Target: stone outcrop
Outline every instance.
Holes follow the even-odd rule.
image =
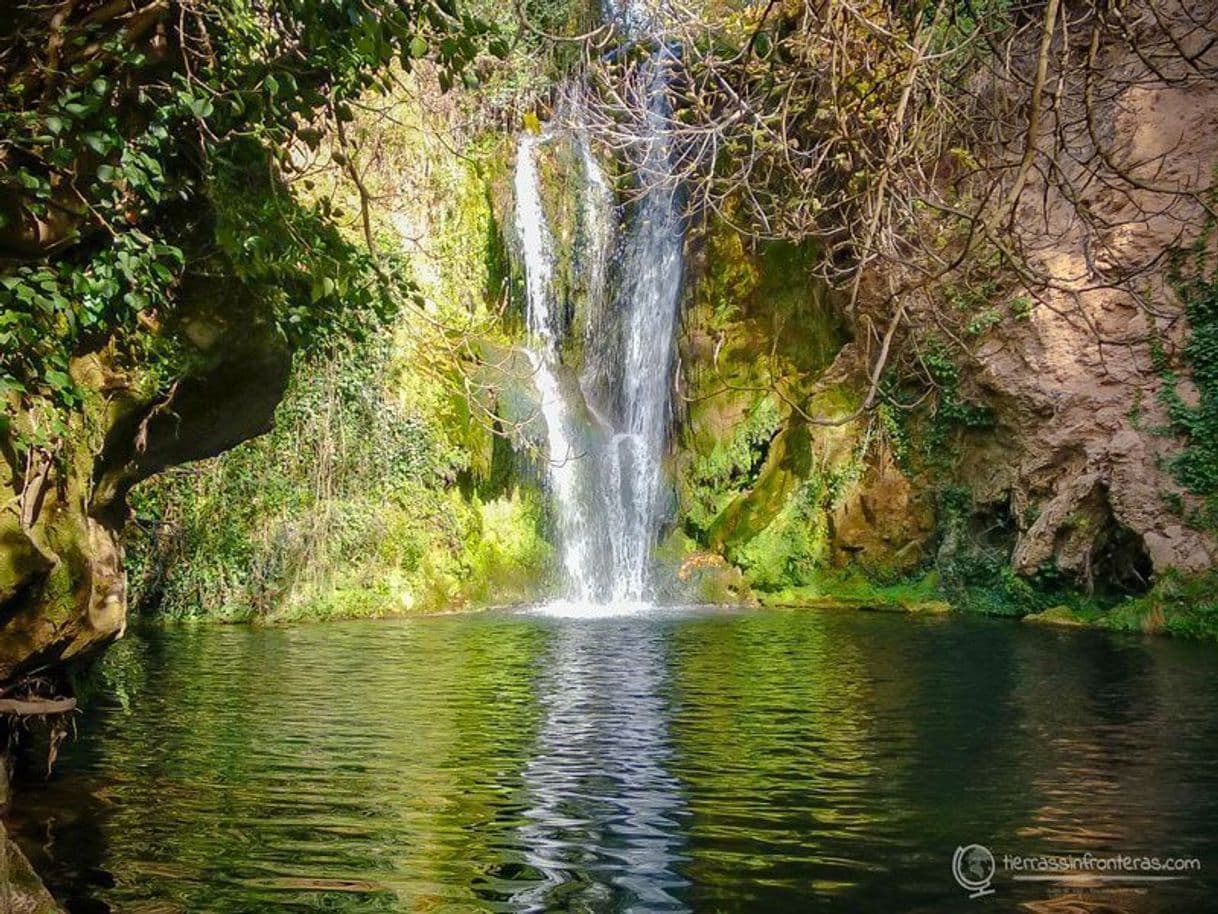
[[[85,407],[72,418],[71,451],[53,459],[36,456],[22,463],[7,442],[0,442],[0,495],[6,504],[0,512],[0,686],[33,675],[59,676],[67,664],[90,654],[122,634],[126,626],[127,594],[121,535],[128,514],[127,495],[133,485],[166,467],[212,456],[270,428],[273,413],[286,388],[291,362],[290,351],[269,323],[252,314],[239,288],[191,288],[186,286],[180,320],[165,331],[190,348],[192,371],[171,383],[163,394],[141,399],[129,394],[131,385],[105,349],[77,357],[71,368],[76,382],[90,392]]]
[[[926,493],[915,487],[894,461],[891,453],[881,452],[877,458],[869,463],[858,484],[850,488],[832,508],[830,514],[830,537],[837,566],[855,561],[863,570],[886,577],[913,570],[922,562],[934,540],[934,512]]]
[[[63,910],[49,893],[15,842],[9,838],[2,824],[0,824],[0,912],[7,914],[62,914]]]
[[[895,459],[877,424],[852,415],[869,388],[878,328],[888,325],[890,283],[873,271],[863,277],[857,307],[830,319],[834,301],[811,278],[710,228],[692,264],[695,280],[681,345],[684,388],[677,465],[683,509],[718,511],[699,543],[748,565],[747,543],[784,524],[804,530],[803,540],[784,534],[777,548],[802,548],[804,558],[782,557],[795,581],[811,567],[901,575],[968,548],[962,537],[1027,579],[1044,574],[1087,591],[1112,585],[1116,593],[1142,592],[1167,569],[1196,574],[1218,563],[1218,541],[1194,519],[1199,502],[1174,477],[1170,465],[1185,443],[1172,433],[1163,394],[1169,388],[1190,404],[1198,399],[1185,350],[1192,329],[1168,274],[1172,253],[1197,241],[1204,223],[1204,198],[1218,168],[1218,84],[1197,76],[1196,60],[1212,69],[1218,53],[1197,22],[1218,20],[1218,6],[1162,4],[1154,17],[1129,14],[1130,29],[1171,29],[1194,60],[1148,62],[1120,42],[1096,50],[1106,87],[1086,106],[1084,80],[1050,71],[1055,101],[1046,107],[1039,160],[1062,170],[1049,183],[1035,167],[998,232],[1023,259],[1027,272],[994,282],[999,291],[962,317],[944,305],[948,288],[909,301],[897,347],[943,338],[944,324],[993,312],[977,331],[960,327],[950,348],[959,370],[958,397],[987,411],[986,427],[952,430],[950,458],[933,471]],[[767,395],[779,402],[783,421],[755,466],[721,473],[731,498],[718,503],[696,489],[698,462],[721,460],[715,442],[730,439]],[[936,515],[936,492],[949,488],[967,495],[958,523]],[[793,505],[814,489],[820,513]],[[813,352],[809,338],[826,343],[828,352]],[[1086,34],[1071,39],[1086,56]],[[830,420],[810,424],[801,412]]]
[[[1050,561],[1090,586],[1098,565],[1118,546],[1123,551],[1104,573],[1144,560],[1147,570],[1198,572],[1218,561],[1218,545],[1210,534],[1189,525],[1168,503],[1168,492],[1189,501],[1167,467],[1182,442],[1161,430],[1169,424],[1161,399],[1166,368],[1182,378],[1181,394],[1189,397],[1189,367],[1182,354],[1190,332],[1183,305],[1167,279],[1170,253],[1195,242],[1204,219],[1203,203],[1194,195],[1211,186],[1218,161],[1218,85],[1181,79],[1188,66],[1181,60],[1156,75],[1128,49],[1109,48],[1103,65],[1128,85],[1119,95],[1095,104],[1095,134],[1064,125],[1055,135],[1073,136],[1073,148],[1056,155],[1082,199],[1065,200],[1059,186],[1032,179],[1018,201],[1013,242],[1048,283],[1024,320],[1003,320],[981,339],[969,374],[974,393],[996,409],[998,450],[973,454],[964,472],[980,503],[1006,502],[1018,527],[1012,563],[1018,572],[1029,575]],[[1108,156],[1117,179],[1089,180],[1081,164]],[[1064,119],[1078,114],[1079,99],[1068,97],[1047,116]],[[1182,25],[1179,31],[1195,44],[1203,35]],[[1211,47],[1206,57],[1212,67],[1218,51]],[[1170,4],[1161,13],[1170,20]]]

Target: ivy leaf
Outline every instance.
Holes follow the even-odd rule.
[[[110,150],[110,138],[103,134],[95,132],[91,132],[84,135],[83,140],[88,147],[99,154],[104,155]]]
[[[72,385],[72,381],[69,375],[65,372],[54,369],[48,369],[43,376],[53,391],[62,391],[71,389]]]
[[[201,120],[210,116],[213,112],[214,108],[210,99],[199,97],[189,97],[186,103],[188,108],[195,117]]]
[[[428,42],[422,37],[417,35],[410,40],[409,48],[411,57],[418,59],[422,58],[427,54],[428,48]]]

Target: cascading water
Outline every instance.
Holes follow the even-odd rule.
[[[675,324],[682,279],[683,226],[664,123],[668,116],[665,67],[669,51],[660,47],[648,65],[644,102],[647,114],[633,151],[639,191],[626,216],[624,234],[614,242],[614,200],[581,126],[568,137],[581,162],[582,200],[580,212],[581,266],[588,314],[583,344],[584,368],[577,385],[562,383],[562,300],[555,287],[553,239],[542,204],[536,157],[539,145],[556,137],[523,135],[518,145],[515,177],[516,219],[526,275],[527,323],[531,340],[529,356],[546,426],[549,483],[555,504],[568,596],[583,603],[638,603],[652,597],[651,555],[663,520],[667,493],[662,468],[669,424]],[[630,32],[640,27],[637,11],[626,10],[617,17]],[[597,427],[581,437],[572,418],[587,414]],[[582,393],[582,403],[569,402]]]
[[[559,326],[555,316],[552,289],[553,267],[553,242],[545,220],[534,153],[535,139],[525,135],[518,144],[515,183],[517,225],[525,267],[526,285],[526,321],[531,343],[527,351],[546,429],[549,477],[557,509],[562,559],[567,578],[579,590],[575,595],[582,599],[590,598],[589,587],[591,580],[586,506],[579,493],[578,453],[570,433],[566,404],[557,375],[559,363]]]
[[[661,469],[669,422],[674,330],[682,279],[682,224],[678,202],[670,180],[672,159],[661,127],[667,113],[662,50],[651,65],[647,103],[649,129],[643,138],[638,170],[643,192],[635,204],[630,231],[623,246],[617,309],[623,329],[619,398],[620,420],[606,455],[605,498],[609,506],[614,572],[614,600],[635,600],[646,596],[650,581],[650,558],[663,514],[665,489]]]

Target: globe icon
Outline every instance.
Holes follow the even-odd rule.
[[[995,859],[989,849],[979,843],[957,847],[953,856],[952,869],[955,878],[959,885],[972,893],[973,898],[992,893],[989,885],[996,871]]]

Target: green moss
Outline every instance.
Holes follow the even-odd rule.
[[[821,371],[828,366],[847,337],[825,284],[815,275],[822,252],[812,241],[794,245],[786,242],[749,243],[721,219],[712,220],[700,230],[702,245],[688,310],[695,330],[722,338],[718,356],[725,381],[751,379],[753,383],[790,385],[814,382]]]
[[[731,431],[730,437],[715,442],[709,453],[695,455],[681,481],[685,525],[690,534],[701,542],[706,542],[711,527],[730,501],[756,482],[772,440],[779,430],[781,421],[778,406],[772,397],[765,397],[759,401]]]
[[[1094,619],[1072,607],[1064,605],[1057,605],[1037,613],[1033,613],[1023,617],[1023,621],[1038,624],[1066,627],[1082,627],[1088,625]]]
[[[1115,631],[1161,633],[1194,638],[1218,639],[1218,570],[1211,570],[1198,574],[1187,574],[1172,570],[1165,572],[1147,594],[1128,599],[1105,612],[1097,618],[1096,625]]]
[[[1160,399],[1167,408],[1171,431],[1181,438],[1184,447],[1167,462],[1175,480],[1190,494],[1200,499],[1200,506],[1193,508],[1181,501],[1181,515],[1192,525],[1201,529],[1218,530],[1218,265],[1209,265],[1208,241],[1212,225],[1189,253],[1176,255],[1169,276],[1189,319],[1190,335],[1183,351],[1197,392],[1196,405],[1188,405],[1178,392],[1179,377],[1165,367],[1165,359],[1159,359],[1161,380]]]
[[[518,492],[512,496],[474,505],[478,521],[464,545],[464,567],[467,572],[461,594],[463,601],[481,604],[519,602],[536,596],[543,576],[550,566],[551,546],[542,535],[542,512],[538,497]]]
[[[731,558],[731,552],[755,538],[773,522],[811,470],[811,451],[807,428],[801,421],[787,425],[771,442],[766,459],[754,484],[731,499],[707,530],[709,544],[716,549],[726,548]]]
[[[770,605],[814,606],[828,602],[848,608],[884,608],[910,612],[941,613],[950,605],[943,598],[938,575],[932,572],[897,583],[879,585],[856,571],[826,569],[805,583],[762,595],[762,601]]]
[[[727,328],[743,316],[745,306],[759,285],[761,276],[758,264],[746,249],[743,236],[719,222],[707,234],[705,244],[706,269],[699,286],[699,300],[709,307],[708,327],[718,330]]]
[[[824,481],[819,475],[800,484],[773,519],[754,536],[748,538],[729,550],[729,557],[742,568],[751,586],[762,591],[776,590],[800,584],[810,576],[824,559],[827,551],[826,523],[822,503],[825,493]]]
[[[50,560],[41,554],[30,541],[22,527],[17,512],[1,512],[0,517],[0,601],[6,600],[48,571],[50,567]]]
[[[830,364],[847,337],[839,315],[833,306],[826,286],[813,275],[823,255],[818,246],[809,241],[797,245],[785,242],[774,242],[761,246],[759,265],[760,280],[752,299],[750,313],[769,323],[770,334],[769,343],[775,355],[798,369],[803,379],[811,381]]]
[[[702,227],[687,317],[684,363],[690,393],[689,416],[680,434],[684,450],[678,462],[677,477],[684,530],[702,547],[721,552],[742,567],[755,586],[779,587],[824,558],[824,467],[840,463],[833,442],[840,434],[818,429],[816,446],[809,428],[783,401],[804,402],[845,339],[823,284],[814,275],[820,253],[814,244],[751,244],[719,218]],[[835,416],[853,397],[836,385],[803,404],[808,410]]]
[[[774,591],[800,586],[816,578],[828,564],[830,547],[829,516],[860,476],[862,454],[851,459],[831,467],[819,462],[811,469],[798,474],[804,478],[798,482],[769,522],[754,532],[748,525],[757,515],[745,516],[734,531],[735,537],[728,542],[727,556],[742,568],[750,585],[760,591]]]

